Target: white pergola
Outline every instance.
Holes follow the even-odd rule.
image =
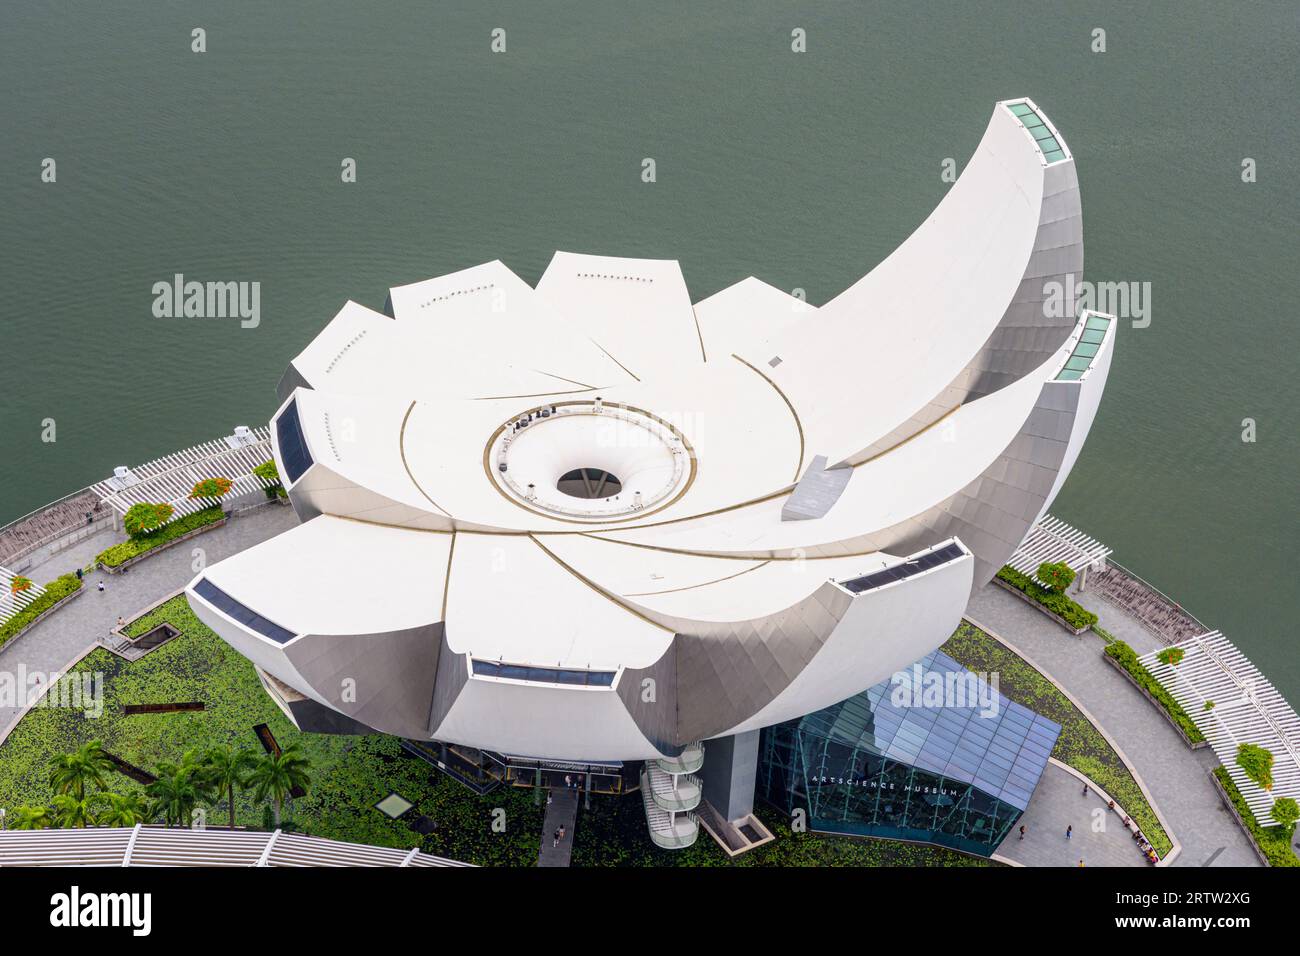
[[[1255,666],[1220,632],[1214,631],[1170,645],[1186,653],[1176,666],[1161,662],[1157,657],[1166,647],[1138,658],[1179,703],[1204,735],[1262,827],[1277,825],[1270,815],[1273,802],[1282,796],[1300,800],[1300,716]],[[1236,762],[1238,745],[1253,744],[1269,750],[1274,757],[1272,790],[1266,791],[1249,778]]]
[[[33,582],[32,587],[14,594],[12,590],[12,583],[16,575],[7,568],[0,566],[0,624],[4,623],[17,614],[44,593],[44,589]]]
[[[1079,590],[1085,590],[1088,570],[1105,571],[1107,557],[1112,553],[1112,549],[1078,529],[1047,513],[1035,524],[1008,563],[1016,570],[1036,578],[1036,571],[1044,563],[1065,563],[1079,575]]]
[[[133,828],[86,828],[0,831],[0,866],[169,866],[252,867],[269,866],[326,867],[360,866],[381,867],[464,867],[470,864],[408,850],[347,843],[278,830],[270,833],[260,831],[172,828],[138,825]]]
[[[231,496],[272,487],[274,483],[253,475],[253,468],[273,458],[269,428],[263,426],[252,429],[239,428],[234,435],[197,445],[133,468],[119,467],[114,476],[91,486],[91,490],[121,517],[136,503],[168,503],[175,509],[174,519],[216,505],[215,499],[189,497],[194,485],[204,479],[222,477],[232,480]]]

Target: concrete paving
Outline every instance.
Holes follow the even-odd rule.
[[[540,843],[538,867],[569,867],[573,845],[579,795],[580,791],[572,788],[551,790],[551,798],[546,808]],[[565,833],[556,841],[556,834],[562,825]]]
[[[120,615],[130,621],[138,612],[186,585],[196,574],[194,548],[202,548],[207,563],[218,561],[272,537],[298,524],[292,508],[271,504],[238,514],[222,527],[190,539],[131,567],[125,574],[111,575],[97,570],[86,575],[82,594],[0,650],[0,673],[16,675],[41,673],[41,687],[48,687],[48,674],[63,672],[93,644],[114,627]],[[41,583],[86,565],[103,549],[125,537],[109,529],[55,554],[26,574]],[[20,706],[0,706],[0,742],[5,738],[23,710]],[[99,593],[97,586],[102,580],[106,591]]]
[[[1021,819],[998,849],[997,854],[1026,866],[1077,867],[1082,858],[1085,866],[1130,867],[1150,867],[1122,822],[1093,791],[1084,797],[1082,782],[1067,770],[1049,763]],[[1024,839],[1019,836],[1019,825],[1026,827]],[[1072,827],[1071,838],[1066,838],[1066,827]]]
[[[1260,866],[1252,845],[1220,798],[1209,775],[1218,762],[1209,748],[1191,751],[1160,711],[1102,658],[1103,640],[1090,632],[1076,638],[1029,605],[994,585],[988,585],[972,597],[967,616],[998,634],[1060,683],[1081,703],[1116,742],[1137,771],[1183,849],[1174,866]],[[1157,644],[1140,624],[1112,605],[1086,594],[1073,596],[1099,615],[1101,627],[1142,651]]]

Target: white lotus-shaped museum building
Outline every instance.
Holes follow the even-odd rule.
[[[498,261],[392,290],[384,314],[349,301],[284,374],[272,430],[279,473],[301,524],[203,571],[186,590],[197,616],[256,665],[269,689],[295,704],[304,729],[384,733],[542,759],[582,761],[672,758],[694,743],[784,722],[852,696],[929,653],[953,632],[973,590],[986,585],[1053,501],[1084,444],[1107,378],[1116,322],[1075,307],[1084,258],[1078,180],[1066,142],[1030,100],[999,102],[973,158],[932,215],[876,269],[820,308],[750,277],[693,305],[677,262],[557,253],[534,289]]]

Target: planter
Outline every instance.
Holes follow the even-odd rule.
[[[70,593],[49,607],[6,641],[0,644],[0,649],[7,648],[13,645],[24,635],[47,617],[53,614],[71,601],[85,592],[86,588],[84,582],[82,587]]]
[[[220,519],[196,529],[131,558],[117,566],[109,566],[99,562],[97,566],[102,570],[110,574],[117,574],[134,565],[174,546],[202,534],[223,526],[230,520],[227,513]]]
[[[1252,848],[1264,867],[1269,867],[1273,866],[1257,843],[1250,827],[1241,816],[1231,798],[1212,769],[1209,775],[1224,804],[1237,822],[1247,837]]]
[[[1006,582],[995,576],[992,581],[1004,590],[1020,599],[1055,622],[1065,630],[1074,636],[1078,636],[1090,630],[1091,625],[1080,628],[1075,628],[1058,615],[1022,591]]]
[[[1117,671],[1163,715],[1189,748],[1194,750],[1206,748],[1209,742],[1204,740],[1197,742],[1191,741],[1184,730],[1173,718],[1167,709],[1135,679],[1123,665],[1102,650],[1102,657]]]

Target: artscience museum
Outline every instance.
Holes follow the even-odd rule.
[[[466,776],[559,768],[598,774],[639,761],[651,834],[662,847],[688,845],[701,799],[732,822],[749,812],[759,774],[759,732],[842,704],[933,653],[957,627],[971,594],[991,580],[1054,501],[1083,447],[1107,381],[1116,326],[1111,317],[1047,301],[1083,280],[1083,225],[1075,163],[1064,138],[1030,99],[997,103],[978,147],[941,203],[904,243],[860,280],[818,308],[752,277],[693,303],[677,262],[557,252],[534,289],[498,260],[391,290],[383,313],[349,301],[290,364],[279,384],[280,405],[271,423],[275,460],[299,525],[203,570],[185,591],[197,617],[256,665],[264,686],[303,731],[395,734]],[[1021,784],[976,779],[983,757],[939,787],[927,807],[958,845],[987,844],[1028,800]],[[859,774],[899,775],[906,760],[818,724],[773,737],[762,789],[779,805],[804,784],[805,764],[841,736]],[[903,807],[871,820],[910,834],[922,827]],[[841,816],[850,830],[867,818],[860,787]],[[1030,717],[1015,724],[1018,739],[1056,739]]]

